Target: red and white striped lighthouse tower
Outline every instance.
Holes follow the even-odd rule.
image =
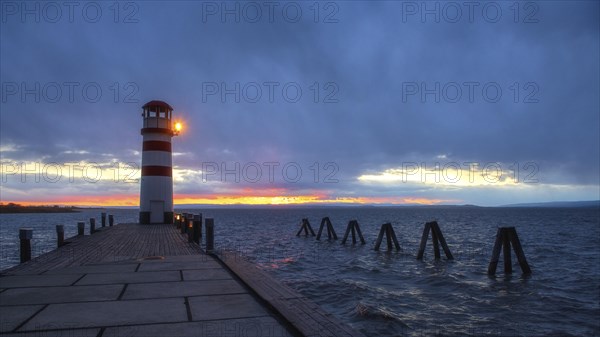
[[[161,223],[173,223],[173,190],[172,167],[172,150],[171,141],[172,137],[178,134],[180,126],[174,127],[172,123],[172,107],[165,102],[154,100],[147,103],[142,107],[143,125],[141,132],[143,139],[140,198],[140,209],[139,220],[140,224]]]

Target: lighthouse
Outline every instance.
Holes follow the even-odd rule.
[[[143,127],[140,132],[143,138],[141,174],[139,223],[143,224],[160,223],[173,223],[173,189],[172,166],[172,137],[178,134],[181,126],[179,122],[175,127],[172,122],[172,107],[164,101],[153,100],[147,103],[142,107]]]

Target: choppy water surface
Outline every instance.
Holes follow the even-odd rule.
[[[218,248],[235,249],[284,282],[355,328],[370,336],[462,336],[466,335],[513,336],[600,336],[600,210],[593,208],[580,209],[514,208],[361,208],[204,209],[203,216],[215,218],[215,240]],[[18,262],[18,226],[34,227],[34,255],[55,248],[54,225],[66,224],[66,237],[76,233],[76,222],[99,216],[100,210],[71,214],[0,214],[1,269]],[[488,277],[486,272],[496,232],[499,226],[516,226],[533,274],[529,277],[523,277],[514,257],[514,274],[504,275],[501,261],[496,277]],[[424,261],[415,259],[424,223],[436,219],[454,255],[455,261],[434,260],[429,240]],[[330,216],[340,240],[333,241],[295,236],[301,219],[307,216],[316,232],[322,216]],[[380,225],[388,221],[393,224],[402,248],[400,252],[375,252],[373,248]],[[358,220],[367,241],[366,245],[339,244],[345,228],[350,219]],[[116,222],[134,222],[138,215],[136,210],[114,210]]]

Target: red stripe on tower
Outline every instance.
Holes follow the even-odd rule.
[[[141,173],[142,177],[151,176],[153,176],[172,177],[172,167],[168,166],[143,166],[141,170]]]
[[[171,142],[163,141],[144,141],[143,144],[143,151],[157,151],[172,152],[172,149]]]

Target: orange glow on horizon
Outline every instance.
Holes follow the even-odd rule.
[[[174,200],[175,205],[192,204],[219,205],[303,205],[318,204],[322,205],[333,204],[361,204],[366,205],[371,204],[410,205],[433,205],[446,203],[457,202],[457,200],[448,200],[413,197],[331,197],[324,195],[297,195],[271,194],[267,191],[253,195],[175,195]],[[51,205],[90,207],[108,207],[112,206],[123,207],[139,207],[139,195],[109,195],[107,196],[66,196],[53,198],[33,200],[0,200],[4,204],[13,203],[25,206],[53,206]]]

